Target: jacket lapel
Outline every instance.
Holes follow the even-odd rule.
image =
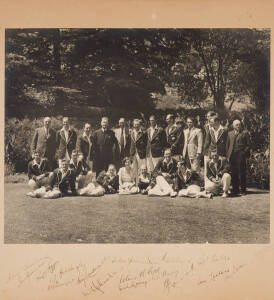
[[[214,130],[210,128],[209,130],[210,136],[211,134],[211,138],[216,144],[217,142],[215,136]]]
[[[216,144],[224,132],[224,130],[222,127],[218,133],[217,139]]]
[[[194,128],[189,132],[188,130],[189,135],[188,133],[188,142],[190,142],[190,141],[195,135],[196,134],[196,130]]]

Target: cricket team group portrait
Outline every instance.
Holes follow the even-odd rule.
[[[5,29],[5,221],[5,243],[269,243],[270,227],[270,29],[195,29],[173,28],[167,29],[49,28]]]

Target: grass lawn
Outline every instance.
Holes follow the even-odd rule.
[[[248,195],[244,196],[224,199],[218,196],[212,199],[199,199],[159,197],[149,197],[141,195],[107,195],[99,198],[91,197],[68,197],[56,199],[36,199],[30,198],[25,195],[29,190],[25,183],[5,183],[5,243],[206,243],[269,243],[269,229],[270,197],[267,191],[250,189]]]

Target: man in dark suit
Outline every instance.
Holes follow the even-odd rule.
[[[133,168],[137,176],[139,170],[140,170],[141,166],[146,165],[146,150],[148,137],[147,136],[147,132],[142,129],[141,126],[141,121],[138,119],[134,119],[133,123],[133,127],[134,127],[130,134],[131,139],[130,148],[130,157],[132,158],[133,164]]]
[[[184,123],[182,119],[180,118],[176,118],[175,123],[175,130],[171,130],[173,131],[169,134],[168,141],[172,154],[175,159],[179,160],[179,159],[183,152],[184,144],[184,130],[183,125]]]
[[[118,157],[117,166],[120,167],[121,167],[122,161],[124,158],[129,156],[130,152],[130,144],[131,140],[130,136],[130,132],[129,128],[125,126],[125,120],[124,118],[120,118],[119,123],[119,128],[114,130],[115,135],[118,142],[118,146],[119,146],[117,150],[118,150],[117,159]]]
[[[64,159],[70,160],[72,151],[76,148],[77,135],[75,131],[71,128],[70,129],[69,121],[68,117],[64,117],[63,120],[63,128],[57,132],[57,153],[58,159],[61,159],[66,158]]]
[[[176,130],[175,119],[173,115],[172,114],[168,114],[166,117],[167,127],[165,129],[167,140],[168,147],[171,147],[172,143],[173,145],[173,140],[172,138],[173,134]]]
[[[55,161],[56,147],[56,132],[50,127],[51,125],[51,119],[47,116],[44,120],[44,126],[36,129],[33,138],[31,146],[31,150],[32,154],[36,151],[40,153],[42,158],[44,157],[48,159],[50,170],[53,170]]]
[[[249,155],[250,145],[250,137],[248,131],[242,129],[240,120],[234,120],[233,125],[233,130],[229,132],[226,145],[226,155],[231,167],[232,191],[233,194],[237,194],[246,195],[246,159]]]
[[[91,171],[92,170],[94,169],[94,162],[95,148],[94,139],[91,133],[91,126],[88,122],[84,125],[83,134],[78,136],[76,148],[79,153],[80,151],[83,155],[83,158]]]
[[[117,140],[113,131],[108,128],[109,126],[109,122],[107,117],[103,117],[101,123],[101,129],[95,131],[94,134],[94,148],[95,152],[94,163],[95,170],[97,175],[103,170],[107,170],[109,164],[114,163],[115,159],[115,154],[119,146]]]
[[[163,156],[164,151],[167,146],[167,141],[166,134],[163,128],[157,126],[155,116],[150,116],[149,120],[150,124],[150,126],[147,130],[148,140],[147,145],[147,149],[146,153],[147,157],[147,163],[148,171],[151,172],[153,171],[158,162]]]

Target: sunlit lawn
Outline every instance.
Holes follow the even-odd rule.
[[[141,195],[130,196],[120,195],[107,195],[99,198],[91,197],[68,197],[56,199],[35,199],[27,197],[28,187],[21,183],[5,183],[5,243],[206,243],[269,243],[269,192],[252,189],[249,194],[245,196],[225,199],[218,197],[211,199],[199,199],[159,197],[149,197]]]

